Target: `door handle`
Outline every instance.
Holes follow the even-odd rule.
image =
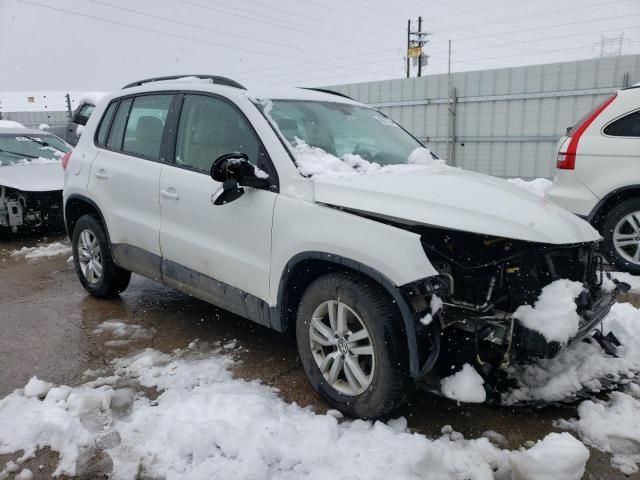
[[[100,179],[106,179],[109,177],[104,169],[99,169],[96,173],[95,171],[95,176]]]
[[[178,200],[179,199],[179,195],[175,190],[174,188],[170,188],[166,190],[161,190],[160,193],[162,196],[168,199],[174,200]]]

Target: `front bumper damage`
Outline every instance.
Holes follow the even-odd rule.
[[[439,276],[405,287],[405,297],[412,306],[416,323],[416,336],[421,344],[419,380],[432,390],[439,391],[440,379],[450,375],[466,363],[472,364],[485,380],[485,386],[490,393],[503,391],[510,386],[506,373],[509,366],[530,362],[542,358],[553,358],[562,350],[593,335],[614,304],[617,291],[625,287],[620,284],[613,292],[603,289],[604,276],[602,260],[596,252],[597,243],[570,245],[550,245],[494,238],[460,232],[444,231],[438,238],[436,228],[423,235],[423,243],[429,259],[440,272]],[[524,327],[513,315],[518,306],[525,304],[534,305],[543,287],[558,279],[580,281],[585,288],[575,300],[577,311],[581,319],[577,333],[565,344],[547,341],[542,334]],[[435,294],[441,302],[442,309],[434,313],[431,300]],[[434,321],[419,321],[427,315]]]
[[[0,186],[0,229],[4,228],[11,229],[14,233],[21,227],[36,228],[42,226],[63,226],[62,203],[62,191],[27,192],[3,186]]]

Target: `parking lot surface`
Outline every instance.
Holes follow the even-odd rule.
[[[102,300],[91,297],[81,288],[67,254],[28,260],[22,255],[11,255],[15,250],[41,242],[65,241],[61,235],[52,235],[45,239],[41,235],[0,242],[0,398],[25,385],[32,375],[59,384],[75,385],[83,382],[83,372],[107,367],[111,360],[150,347],[166,352],[185,347],[195,340],[211,349],[233,355],[237,362],[233,372],[239,377],[257,379],[278,389],[285,400],[324,411],[328,408],[310,388],[298,359],[294,340],[247,321],[187,295],[135,275],[128,289],[118,299]],[[552,420],[575,417],[575,405],[551,406],[540,409],[458,404],[417,389],[409,403],[398,415],[406,416],[410,429],[432,437],[438,437],[443,426],[449,425],[469,438],[477,437],[490,430],[502,434],[508,442],[504,447],[515,449],[530,441],[539,440],[552,430]],[[94,332],[98,326],[109,319],[142,326],[152,334],[123,343],[113,342],[110,336]],[[640,478],[640,474],[627,477],[610,467],[609,456],[592,449],[585,479]],[[26,463],[38,478],[49,478],[55,466],[56,456],[47,450]],[[101,478],[109,473],[109,463],[98,457],[95,467],[84,474],[94,478]],[[0,456],[1,465],[16,456]]]

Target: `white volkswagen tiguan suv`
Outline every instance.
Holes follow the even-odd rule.
[[[216,76],[142,80],[106,97],[97,106],[76,149],[65,158],[64,212],[79,281],[90,294],[107,298],[126,290],[132,271],[184,291],[258,323],[296,337],[302,363],[313,387],[333,406],[352,416],[379,417],[400,405],[414,381],[447,376],[466,363],[477,367],[490,393],[500,390],[508,365],[535,357],[555,355],[561,348],[592,333],[612,304],[614,294],[604,292],[596,249],[600,236],[588,223],[561,208],[503,180],[447,166],[398,125],[380,113],[334,92],[300,89],[276,92],[250,92],[234,81]],[[526,326],[512,314],[522,304],[534,304],[543,287],[561,278],[579,282],[575,300],[580,319],[566,338],[556,338],[534,325]]]
[[[559,143],[556,173],[553,186],[547,194],[550,199],[565,208],[588,220],[605,237],[602,247],[609,260],[619,268],[640,275],[640,84],[621,90],[607,99],[577,123]]]

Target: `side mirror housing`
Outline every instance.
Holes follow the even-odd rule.
[[[261,188],[268,188],[271,184],[268,178],[261,178],[256,175],[256,169],[249,161],[248,157],[245,153],[237,152],[221,155],[214,162],[211,168],[210,174],[213,180],[223,184],[222,192],[214,202],[217,205],[228,203],[240,197],[245,192],[242,187]]]

